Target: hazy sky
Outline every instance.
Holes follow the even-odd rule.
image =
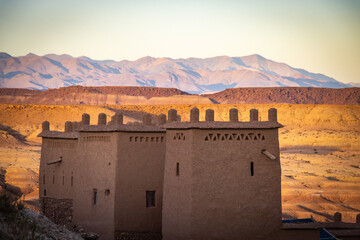
[[[65,53],[76,57],[84,55],[94,59],[134,60],[145,56],[178,58],[199,57],[210,57],[222,55],[235,56],[242,56],[256,53],[275,61],[284,62],[294,67],[303,68],[311,72],[322,73],[343,82],[360,82],[360,0],[304,0],[300,1],[284,0],[215,0],[126,0],[95,0],[0,0],[0,51],[6,52],[14,56],[22,56],[31,52],[40,55],[51,53],[61,54]]]

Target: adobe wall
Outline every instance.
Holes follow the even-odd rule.
[[[269,122],[258,122],[257,110],[251,110],[250,115],[251,122],[238,123],[237,110],[231,110],[230,122],[214,122],[214,113],[211,109],[206,111],[206,122],[199,122],[198,109],[193,109],[189,123],[167,123],[167,140],[164,184],[163,215],[163,239],[265,239],[270,236],[278,235],[281,229],[281,174],[279,154],[278,129],[281,125],[276,122],[276,109],[269,110]],[[179,171],[175,170],[179,164]]]
[[[277,129],[237,129],[231,130],[224,129],[220,130],[194,130],[193,141],[192,174],[192,239],[263,239],[280,229],[282,217],[281,204],[281,175]],[[261,153],[264,148],[278,158],[274,161]],[[253,177],[251,171],[251,163],[253,163]]]
[[[137,231],[133,232],[115,231],[115,240],[161,240],[162,238],[162,237],[161,233],[157,232],[141,232]]]
[[[161,239],[162,199],[163,179],[165,155],[165,132],[117,132],[118,140],[118,146],[116,171],[115,222],[115,228],[117,239],[157,239]],[[155,207],[146,207],[146,191],[155,191]],[[145,238],[139,238],[140,235]]]
[[[65,139],[47,138],[43,138],[42,141],[41,156],[39,174],[39,193],[40,197],[48,197],[62,199],[72,199],[73,197],[74,188],[71,184],[71,180],[74,173],[74,161],[76,160],[77,150],[77,139]],[[57,163],[48,165],[47,163],[62,158],[61,163]]]
[[[268,239],[287,240],[289,239],[294,240],[316,240],[320,239],[320,233],[319,229],[285,229],[287,230],[282,229],[282,230],[275,234],[268,237]]]
[[[192,160],[194,148],[192,139],[193,131],[189,130],[176,130],[170,131],[168,130],[166,134],[166,155],[164,177],[164,188],[162,222],[163,230],[162,228],[163,239],[176,239],[177,236],[180,239],[191,239],[191,224],[192,220],[191,216],[192,204]],[[179,175],[176,174],[177,163],[179,163]]]
[[[77,172],[74,176],[74,181],[77,191],[74,195],[74,222],[90,231],[94,232],[100,235],[101,239],[114,239],[114,217],[115,195],[115,172],[117,161],[117,149],[118,141],[116,132],[79,132],[77,161],[74,167]],[[94,205],[94,191],[96,191],[97,200]]]

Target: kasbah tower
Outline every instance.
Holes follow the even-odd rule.
[[[190,122],[181,122],[181,118],[174,109],[169,110],[168,117],[162,113],[154,120],[150,114],[144,115],[142,123],[133,123],[123,124],[123,116],[117,112],[107,124],[106,114],[98,114],[98,125],[90,125],[90,116],[84,113],[81,122],[65,122],[65,132],[50,131],[50,125],[46,120],[43,124],[43,131],[39,136],[43,138],[40,168],[40,197],[43,213],[55,222],[69,226],[79,225],[100,235],[100,239],[195,239],[319,239],[319,231],[315,226],[285,227],[282,223],[281,194],[281,173],[278,132],[282,125],[277,122],[277,109],[271,108],[268,112],[268,121],[259,121],[257,109],[250,110],[250,122],[240,122],[238,109],[230,109],[228,122],[214,121],[214,110],[208,109],[205,113],[205,121],[199,121],[200,110],[194,107],[190,113]]]

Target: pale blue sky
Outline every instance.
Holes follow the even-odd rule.
[[[303,68],[309,71],[323,73],[343,82],[360,82],[360,0],[305,0],[301,1],[281,0],[256,0],[252,1],[232,0],[202,0],[198,1],[178,0],[130,0],[126,1],[104,0],[100,1],[84,0],[0,0],[0,50],[15,56],[25,55],[31,52],[40,55],[51,53],[61,54],[65,53],[76,57],[84,55],[94,59],[134,60],[145,56],[178,58],[197,57],[210,57],[222,55],[235,56],[242,56],[256,53],[275,61],[284,62],[294,67]]]

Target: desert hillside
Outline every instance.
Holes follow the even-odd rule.
[[[117,86],[105,87],[94,87],[72,86],[67,87],[61,87],[57,89],[49,89],[45,91],[33,90],[18,88],[0,88],[0,95],[17,96],[52,96],[56,98],[66,97],[70,94],[74,93],[79,94],[89,94],[93,93],[102,94],[114,94],[130,96],[142,96],[146,98],[159,97],[167,97],[175,95],[189,95],[189,94],[178,89],[174,88],[168,88],[146,87],[123,87]]]
[[[223,91],[211,94],[205,94],[201,96],[208,97],[220,103],[233,104],[240,104],[244,103],[249,104],[260,103],[265,104],[278,103],[301,104],[326,104],[349,105],[356,105],[360,104],[360,88],[353,88],[333,89],[329,88],[285,87],[277,87],[273,88],[239,88],[227,89]]]
[[[220,121],[227,121],[229,117],[228,110],[234,107],[239,109],[241,121],[249,121],[249,109],[254,108],[259,110],[259,116],[260,120],[267,121],[267,109],[274,107],[278,109],[278,119],[285,127],[280,132],[281,147],[318,146],[352,149],[360,149],[360,142],[358,138],[360,133],[360,106],[356,105],[319,105],[265,104],[222,104],[180,105],[176,104],[172,105],[111,105],[99,106],[77,105],[73,106],[51,105],[24,105],[0,104],[0,123],[2,127],[2,131],[15,132],[18,140],[39,141],[41,140],[35,136],[41,132],[41,121],[48,120],[51,124],[51,129],[56,130],[63,130],[65,121],[80,121],[82,113],[86,112],[91,115],[91,124],[96,124],[98,114],[102,112],[107,113],[108,119],[118,111],[124,114],[126,122],[129,121],[141,120],[141,112],[146,112],[155,115],[166,113],[171,108],[176,109],[181,116],[183,121],[189,121],[189,110],[193,107],[197,106],[200,110],[200,119],[203,120],[205,111],[208,107],[215,111],[215,120]],[[13,132],[12,136],[16,136]]]
[[[125,122],[134,121],[139,121],[144,113],[151,113],[154,117],[161,113],[166,113],[171,108],[177,109],[183,121],[189,121],[189,110],[195,106],[200,109],[200,117],[203,121],[206,108],[212,108],[215,112],[215,120],[227,121],[229,117],[228,113],[229,109],[235,107],[239,109],[241,121],[249,121],[249,109],[254,108],[259,109],[260,120],[267,121],[267,109],[274,107],[278,109],[278,119],[285,127],[279,130],[281,152],[283,218],[308,217],[312,216],[318,221],[332,221],[334,212],[338,211],[342,213],[344,221],[354,222],[356,214],[360,213],[360,193],[359,189],[360,177],[360,105],[324,105],[280,104],[243,104],[159,105],[112,105],[98,106],[80,105],[72,106],[50,105],[24,105],[0,104],[0,122],[1,126],[0,153],[1,158],[0,167],[6,170],[6,180],[9,184],[20,187],[24,193],[26,202],[35,206],[38,195],[38,171],[40,155],[40,139],[35,136],[41,131],[41,121],[49,120],[51,130],[64,130],[65,121],[80,121],[82,113],[87,112],[91,117],[91,124],[96,124],[98,114],[104,112],[109,118],[117,112],[123,113],[125,117]]]
[[[93,105],[102,105],[106,104],[113,105],[118,104],[127,105],[150,104],[148,105],[159,104],[210,104],[214,102],[211,99],[196,95],[191,95],[185,92],[172,88],[137,87],[93,87],[72,86],[56,89],[49,89],[45,91],[10,88],[0,88],[0,103],[25,104],[43,104],[76,105],[84,104]]]
[[[45,91],[11,88],[0,88],[0,103],[15,104],[40,104],[47,105],[51,104],[68,105],[78,105],[82,104],[89,105],[102,105],[106,104],[111,105],[144,105],[167,104],[209,104],[213,103],[232,104],[269,104],[278,103],[301,104],[323,104],[346,105],[360,105],[360,88],[347,88],[341,89],[319,88],[280,87],[268,88],[240,88],[228,89],[216,93],[203,95],[189,94],[174,88],[136,87],[93,87],[71,86],[57,89],[49,89]]]

